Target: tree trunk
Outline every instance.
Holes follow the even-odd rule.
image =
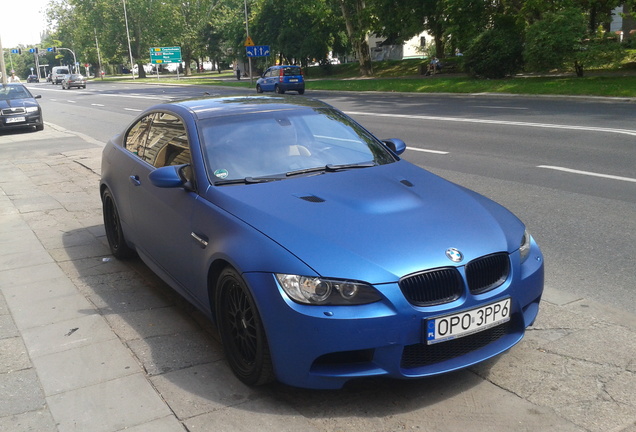
[[[350,41],[359,61],[360,74],[363,76],[369,76],[373,75],[373,70],[368,42],[367,35],[367,30],[363,25],[361,17],[363,16],[365,7],[364,0],[340,0],[341,9]],[[351,5],[353,10],[348,7]]]

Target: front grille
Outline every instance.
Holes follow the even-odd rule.
[[[416,368],[438,363],[464,355],[484,347],[506,335],[510,331],[511,321],[484,331],[460,338],[431,345],[421,344],[409,345],[404,348],[401,361],[401,367],[405,369]]]
[[[2,115],[10,115],[25,114],[26,112],[25,108],[21,107],[17,108],[7,108],[2,110]]]
[[[430,306],[454,301],[460,297],[464,289],[463,281],[457,269],[453,267],[440,268],[412,275],[400,280],[399,286],[406,299],[411,303],[417,306]]]
[[[473,260],[466,265],[466,276],[469,289],[472,294],[480,294],[493,289],[503,284],[508,277],[510,270],[510,263],[508,254],[504,253],[499,253],[486,256]]]

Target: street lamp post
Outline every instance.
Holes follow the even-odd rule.
[[[73,70],[77,73],[76,67],[77,63],[76,57],[74,51],[70,49],[66,48],[58,47],[57,50],[65,50],[70,51],[73,56],[74,59]]]

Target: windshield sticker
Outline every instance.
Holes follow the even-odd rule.
[[[228,171],[224,169],[217,169],[214,173],[214,174],[217,178],[224,179],[229,175]]]

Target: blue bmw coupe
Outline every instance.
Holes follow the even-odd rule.
[[[502,206],[474,192],[443,179],[400,158],[406,147],[400,139],[379,140],[345,114],[320,101],[294,97],[257,95],[195,99],[156,105],[144,112],[104,147],[100,190],[106,235],[113,255],[121,260],[137,253],[150,268],[215,322],[231,369],[245,384],[256,385],[276,380],[293,386],[333,390],[358,377],[419,378],[461,369],[500,354],[519,342],[537,315],[544,282],[543,255],[521,221]]]

